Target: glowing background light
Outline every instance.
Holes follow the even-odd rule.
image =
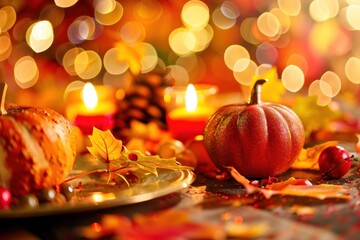
[[[15,9],[11,6],[5,6],[0,9],[0,32],[5,32],[9,30],[15,24],[16,20],[16,13]]]
[[[283,71],[281,76],[282,82],[286,88],[288,90],[292,92],[296,92],[300,90],[302,87],[304,83],[304,75],[301,69],[298,67],[294,65],[288,65]]]
[[[95,0],[87,1],[67,0],[25,1],[15,0],[0,2],[0,68],[9,83],[32,92],[40,92],[50,97],[52,91],[66,88],[79,80],[94,81],[98,84],[105,84],[124,92],[138,75],[164,69],[175,84],[184,86],[193,83],[203,82],[219,85],[221,91],[240,91],[245,95],[256,77],[264,74],[272,68],[276,68],[279,89],[283,89],[290,98],[299,95],[317,95],[319,104],[324,105],[339,101],[344,102],[348,95],[354,95],[357,102],[359,97],[360,69],[358,34],[360,27],[360,2],[356,0],[290,0],[252,1],[210,1],[190,0],[168,1],[146,0],[123,1],[115,0]],[[26,67],[30,68],[25,73],[21,73],[21,68]]]
[[[292,1],[284,0],[278,0],[277,2],[279,7],[286,15],[291,16],[296,16],[300,13],[301,9],[301,0],[290,0]]]
[[[87,50],[79,53],[76,57],[74,63],[74,68],[76,73],[80,78],[85,79],[91,79],[95,77],[99,74],[102,67],[102,61],[99,55],[94,51]]]
[[[42,52],[48,49],[51,45],[53,43],[54,37],[53,29],[51,23],[48,21],[39,21],[30,26],[30,27],[27,32],[27,42],[30,47],[37,53]]]
[[[59,7],[63,8],[67,8],[72,6],[76,4],[78,0],[54,0],[54,3]]]
[[[348,77],[350,81],[356,84],[359,84],[360,82],[360,58],[351,57],[351,58],[347,60],[345,67],[345,73],[347,77]]]
[[[229,69],[230,68],[233,71],[240,72],[246,69],[250,63],[250,55],[246,48],[242,46],[238,45],[233,45],[228,47],[225,51],[224,56],[225,63]]]
[[[7,33],[3,33],[5,34],[0,34],[0,62],[5,60],[10,56],[12,49],[12,45],[10,37]]]
[[[208,23],[210,17],[209,14],[209,9],[207,5],[203,2],[196,0],[192,0],[184,4],[181,14],[181,18],[185,26],[191,29],[200,29],[205,27]]]
[[[122,5],[118,2],[113,0],[106,0],[102,1],[95,1],[94,17],[95,17],[98,22],[106,26],[114,25],[116,23],[122,18],[124,11],[124,9]]]
[[[20,58],[16,63],[14,67],[14,73],[15,79],[18,85],[22,88],[29,88],[33,86],[37,82],[39,75],[39,71],[36,62],[33,58],[29,56],[25,56],[25,57]]]

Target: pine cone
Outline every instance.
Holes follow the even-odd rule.
[[[115,116],[115,126],[113,130],[113,134],[124,141],[131,137],[129,131],[131,121],[135,120],[146,124],[154,121],[160,129],[166,129],[166,106],[164,100],[164,92],[165,88],[172,85],[174,79],[166,79],[167,72],[161,71],[155,71],[139,75],[134,79],[130,87],[126,91],[124,99],[120,100],[118,103],[118,110]]]

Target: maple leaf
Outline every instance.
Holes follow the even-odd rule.
[[[349,199],[350,195],[348,194],[349,190],[347,187],[339,185],[325,184],[315,185],[311,185],[307,183],[306,185],[298,185],[298,179],[292,178],[282,182],[276,183],[277,187],[265,188],[259,188],[251,185],[249,180],[239,173],[235,168],[231,167],[227,167],[231,175],[234,179],[245,187],[247,193],[251,194],[257,192],[262,193],[266,198],[270,198],[274,195],[287,195],[303,197],[310,197],[317,198],[322,200],[328,198],[334,198]],[[308,181],[303,179],[300,181]]]
[[[318,161],[320,153],[326,148],[330,146],[336,146],[338,143],[338,141],[328,141],[323,143],[315,145],[315,146],[307,148],[303,148],[300,153],[300,154],[291,167],[291,168],[296,169],[300,169],[307,170],[305,169],[312,170],[319,170],[319,166]]]
[[[121,152],[123,145],[121,140],[117,140],[112,134],[109,130],[105,131],[101,131],[95,127],[94,126],[92,135],[89,136],[91,144],[93,145],[91,147],[87,147],[87,149],[95,158],[101,162],[108,164],[121,158]]]
[[[341,111],[331,108],[329,105],[325,106],[321,106],[317,104],[317,96],[306,96],[308,97],[301,96],[297,96],[293,105],[292,108],[299,117],[304,125],[305,131],[306,136],[309,136],[314,130],[325,129],[330,129],[330,123],[341,116]]]
[[[141,151],[135,150],[130,151],[123,145],[121,140],[117,140],[109,130],[105,131],[100,130],[94,127],[92,135],[89,136],[92,146],[87,148],[90,153],[98,160],[106,164],[108,175],[109,173],[108,182],[111,180],[111,173],[114,173],[125,181],[128,186],[131,186],[127,181],[125,176],[121,173],[119,171],[125,168],[134,169],[132,170],[140,169],[158,176],[158,169],[179,170],[192,170],[193,168],[187,166],[183,166],[173,158],[161,158],[157,155],[144,155]]]

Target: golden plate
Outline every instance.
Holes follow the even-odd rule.
[[[75,196],[68,202],[60,204],[53,203],[45,204],[40,204],[40,206],[32,208],[25,208],[15,207],[8,210],[4,210],[0,211],[0,218],[23,218],[45,216],[60,214],[65,214],[97,210],[126,205],[143,202],[170,194],[186,188],[195,180],[195,176],[193,172],[189,170],[174,170],[158,169],[158,176],[151,173],[141,173],[145,176],[138,181],[132,182],[129,186],[119,178],[117,183],[112,181],[107,184],[107,173],[98,174],[98,173],[77,178],[70,183],[75,187]],[[79,166],[75,166],[73,171],[70,176],[79,175],[86,170],[79,170]],[[89,168],[96,168],[98,163],[93,163]]]

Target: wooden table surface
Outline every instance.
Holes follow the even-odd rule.
[[[95,222],[99,222],[104,215],[122,216],[131,219],[138,214],[152,214],[164,211],[170,211],[174,210],[185,211],[189,213],[190,221],[204,224],[227,225],[239,218],[245,226],[266,226],[266,231],[258,232],[255,239],[360,239],[360,198],[359,194],[360,182],[358,161],[353,161],[353,165],[350,171],[342,179],[324,181],[318,171],[296,171],[290,170],[280,177],[285,179],[290,176],[309,179],[315,184],[321,182],[349,186],[351,199],[330,199],[320,200],[315,198],[282,196],[274,196],[269,199],[260,194],[248,195],[243,187],[233,179],[225,180],[219,180],[208,178],[203,175],[198,175],[194,183],[190,187],[171,194],[144,202],[106,209],[99,211],[98,210],[69,214],[59,214],[52,216],[10,219],[0,219],[0,239],[87,239],[79,229],[88,227]]]

